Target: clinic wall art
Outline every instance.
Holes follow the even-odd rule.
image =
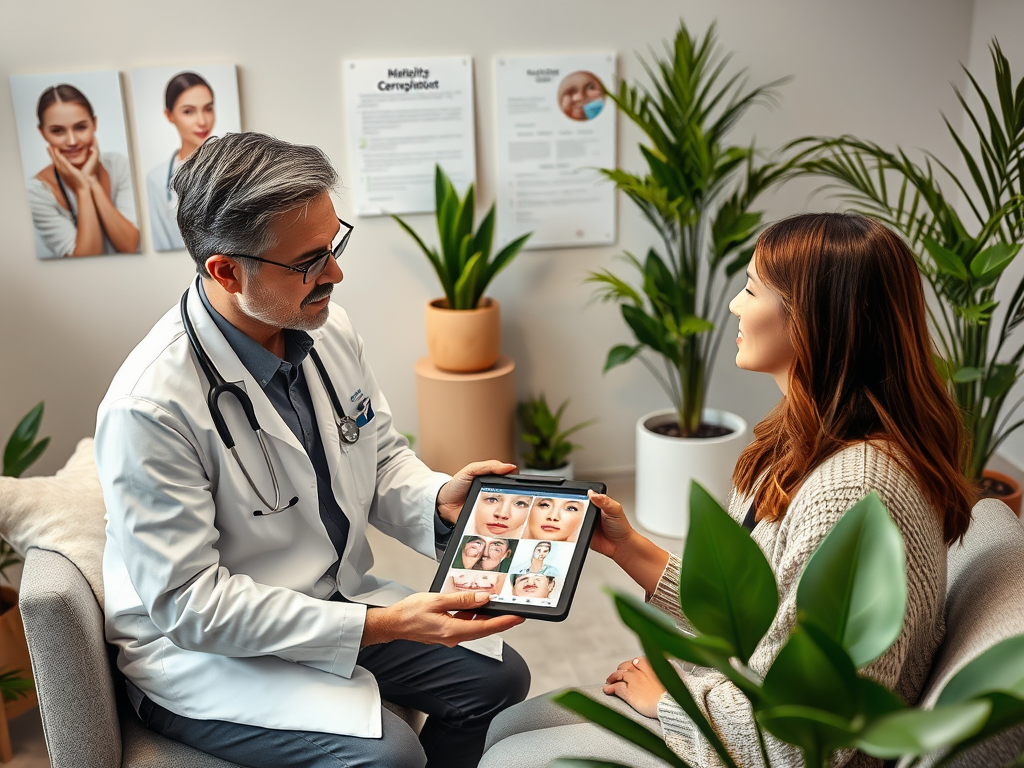
[[[138,252],[139,234],[120,79],[117,71],[14,75],[10,78],[23,170],[38,258],[44,259]]]
[[[176,219],[176,197],[171,187],[173,174],[195,149],[212,136],[241,131],[240,105],[236,67],[231,64],[206,64],[139,68],[130,70],[138,156],[145,175],[145,204],[153,251],[184,250]]]

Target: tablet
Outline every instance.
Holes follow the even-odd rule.
[[[509,614],[551,621],[563,621],[568,614],[599,512],[588,500],[587,490],[604,493],[607,487],[602,483],[571,481],[560,478],[523,475],[488,475],[475,478],[430,589],[443,594],[464,591],[489,592],[492,600],[479,612],[491,615]]]

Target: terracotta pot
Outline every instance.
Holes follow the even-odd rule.
[[[989,469],[985,469],[982,474],[984,478],[990,478],[1005,484],[1014,490],[1007,496],[991,494],[987,494],[986,497],[995,498],[1003,502],[1019,517],[1021,516],[1022,502],[1022,485],[1010,476]]]
[[[432,363],[441,370],[462,373],[479,372],[491,368],[498,359],[501,344],[500,309],[498,301],[484,297],[476,310],[450,310],[446,299],[435,299],[426,305],[426,332],[428,351]]]
[[[30,658],[24,629],[18,603],[18,594],[13,588],[0,586],[0,651],[0,671],[20,670],[19,676],[31,678],[32,674]],[[13,718],[36,706],[38,701],[33,691],[27,696],[5,704],[6,718]]]

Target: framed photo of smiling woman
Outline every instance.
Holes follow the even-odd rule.
[[[24,176],[35,238],[36,256],[44,259],[138,252],[139,239],[134,191],[119,74],[115,71],[11,75],[11,86]]]
[[[240,105],[236,68],[233,64],[207,64],[141,68],[131,70],[133,106],[140,161],[146,174],[145,191],[146,212],[153,251],[184,250],[176,219],[177,199],[171,188],[171,180],[178,167],[195,149],[212,136],[241,131]]]

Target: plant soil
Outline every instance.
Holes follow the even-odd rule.
[[[983,477],[980,482],[981,489],[980,498],[1004,498],[1012,495],[1016,490],[1010,485],[992,477]]]
[[[699,439],[703,439],[720,437],[732,434],[734,430],[724,426],[705,423],[701,423],[697,434],[690,436]],[[682,435],[678,422],[670,422],[653,427],[652,431],[659,434],[670,437],[681,437]]]

